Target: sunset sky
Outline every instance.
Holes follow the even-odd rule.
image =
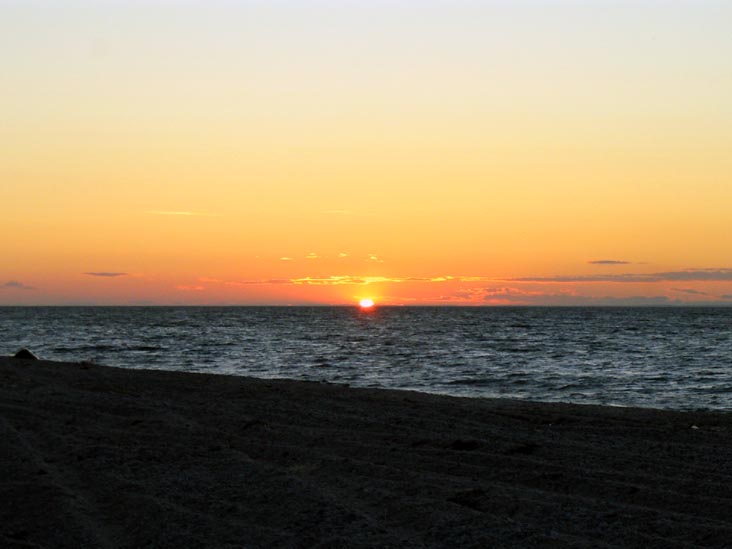
[[[483,0],[66,1],[0,1],[0,304],[350,304],[369,296],[379,304],[535,305],[732,303],[732,3],[728,0]]]

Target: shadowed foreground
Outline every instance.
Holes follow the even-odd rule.
[[[110,368],[94,365],[0,358],[0,547],[197,547],[491,547],[531,546],[728,547],[732,545],[732,415],[689,413],[445,397],[398,391],[353,389],[337,385]]]

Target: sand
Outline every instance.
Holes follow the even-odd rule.
[[[383,547],[732,547],[732,416],[721,413],[691,413],[439,396],[410,392],[351,388],[332,384],[112,368],[95,365],[0,358],[0,459],[2,491],[0,499],[0,547]]]

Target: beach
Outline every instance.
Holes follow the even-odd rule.
[[[2,472],[0,507],[0,546],[9,547],[732,547],[732,415],[721,412],[688,412],[442,396],[404,391],[358,388],[337,384],[106,367],[97,364],[0,358],[0,465]]]

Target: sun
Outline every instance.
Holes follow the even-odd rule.
[[[359,306],[363,309],[369,309],[373,308],[375,304],[373,300],[370,298],[364,298],[359,301]]]

